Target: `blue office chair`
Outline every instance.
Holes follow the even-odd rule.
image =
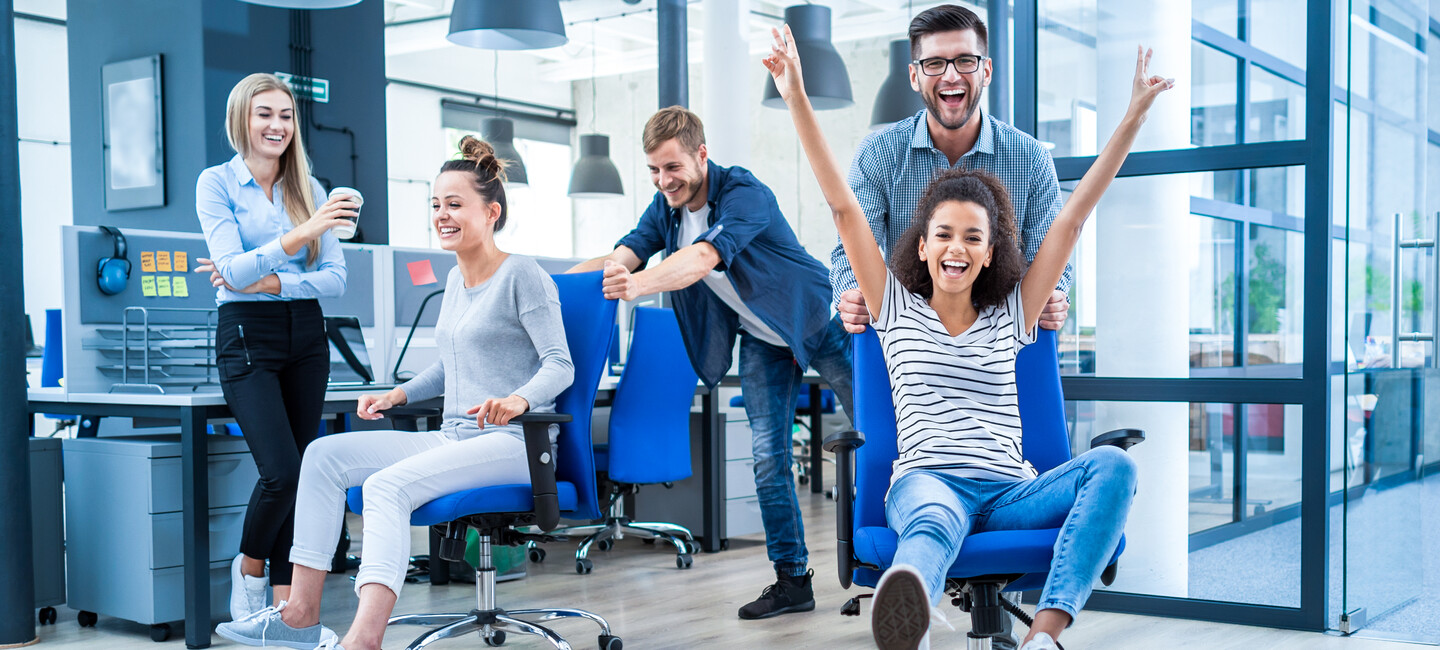
[[[549,628],[521,619],[528,616],[543,620],[584,617],[600,626],[599,647],[603,650],[621,650],[623,644],[602,617],[582,610],[557,608],[504,610],[496,604],[495,571],[491,558],[492,543],[515,546],[531,541],[555,541],[555,536],[518,532],[515,526],[537,525],[543,532],[555,529],[562,514],[568,518],[589,520],[601,517],[597,499],[590,425],[594,399],[605,364],[616,302],[602,298],[600,272],[552,276],[558,287],[566,336],[574,369],[574,383],[557,398],[556,413],[526,413],[512,420],[523,425],[531,483],[490,487],[458,492],[429,502],[412,513],[412,525],[439,526],[445,529],[439,553],[444,560],[460,561],[464,559],[467,528],[474,527],[479,534],[479,564],[476,568],[477,608],[468,613],[399,615],[390,619],[389,624],[438,626],[415,639],[407,648],[422,648],[440,640],[477,632],[490,647],[504,644],[507,630],[542,637],[557,649],[568,650],[569,644]],[[350,489],[347,499],[353,512],[363,511],[361,489]],[[552,456],[547,427],[554,422],[560,424],[556,456]]]
[[[643,307],[633,310],[632,346],[612,403],[608,443],[595,446],[596,462],[608,500],[608,514],[602,523],[558,529],[554,534],[575,535],[589,533],[576,550],[576,573],[589,574],[594,565],[587,555],[592,545],[606,551],[627,532],[639,533],[646,538],[665,542],[676,549],[676,566],[682,570],[692,566],[694,549],[693,534],[682,525],[660,522],[634,522],[624,513],[624,496],[637,491],[643,485],[668,484],[691,477],[690,411],[698,378],[690,365],[673,310]],[[533,561],[543,561],[544,550],[536,548],[529,553]]]
[[[890,483],[893,462],[897,457],[895,414],[884,355],[876,332],[870,329],[854,338],[854,394],[856,431],[839,432],[826,438],[824,448],[837,454],[837,523],[839,579],[845,589],[853,583],[873,588],[895,555],[899,535],[887,525],[884,500]],[[957,558],[948,571],[945,590],[963,610],[971,614],[970,649],[989,650],[992,638],[1002,633],[1007,610],[1029,626],[1031,617],[999,594],[1003,591],[1022,591],[1043,587],[1060,528],[1039,530],[990,531],[968,535]],[[1040,474],[1070,459],[1071,455],[1060,382],[1055,331],[1040,329],[1036,341],[1019,352],[1016,363],[1018,398],[1023,433],[1022,452]],[[1144,440],[1144,432],[1124,428],[1097,436],[1090,446],[1112,445],[1125,449]],[[1112,583],[1125,542],[1123,535],[1109,566],[1102,572],[1102,583]],[[842,609],[842,615],[859,615],[859,598],[852,598]]]

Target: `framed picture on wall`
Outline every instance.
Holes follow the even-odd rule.
[[[105,208],[110,211],[156,207],[165,205],[162,75],[161,55],[157,55],[107,64],[102,67],[102,121],[105,197]]]

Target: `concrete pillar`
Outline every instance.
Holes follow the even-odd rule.
[[[1119,179],[1108,191],[1095,216],[1098,279],[1096,342],[1097,374],[1102,376],[1183,378],[1189,375],[1189,270],[1183,260],[1193,257],[1193,242],[1186,240],[1190,190],[1187,175]],[[1113,590],[1176,597],[1188,596],[1188,453],[1189,409],[1186,403],[1100,403],[1097,408],[1097,432],[1124,427],[1144,428],[1148,441],[1130,450],[1139,465],[1139,486],[1126,531],[1128,542],[1122,569]],[[1159,3],[1142,0],[1126,0],[1108,8],[1099,20],[1097,44],[1097,115],[1100,142],[1107,140],[1128,106],[1138,44],[1154,48],[1151,71],[1180,81],[1157,101],[1133,148],[1137,151],[1188,147],[1190,94],[1184,78],[1191,69],[1191,3],[1187,0]]]
[[[705,124],[709,156],[720,165],[750,167],[750,119],[753,103],[752,84],[754,65],[749,58],[748,23],[750,0],[703,0],[704,67],[701,117]]]

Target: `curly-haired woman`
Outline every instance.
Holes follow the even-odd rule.
[[[1021,650],[1055,650],[1057,638],[1074,618],[1119,542],[1135,487],[1135,465],[1127,455],[1113,447],[1098,448],[1040,475],[1023,457],[1014,367],[1018,350],[1034,339],[1035,327],[1077,241],[1083,224],[1123,162],[1154,99],[1174,82],[1147,74],[1149,53],[1139,52],[1129,108],[1119,127],[1054,221],[1028,271],[1018,251],[1010,201],[1002,184],[986,173],[960,170],[943,173],[926,188],[909,231],[896,246],[892,269],[887,269],[857,199],[837,167],[806,96],[794,43],[787,26],[764,60],[788,106],[827,202],[885,353],[896,412],[898,454],[886,503],[887,522],[900,536],[893,563],[879,581],[872,611],[872,635],[883,650],[927,647],[930,620],[945,620],[937,608],[946,575],[968,532],[1060,526],[1061,532],[1035,619]]]

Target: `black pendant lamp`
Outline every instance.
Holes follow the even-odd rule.
[[[624,195],[624,190],[618,170],[609,156],[609,139],[607,135],[592,133],[579,136],[580,156],[573,169],[567,193],[570,197],[579,199],[610,198]],[[591,130],[595,129],[598,97],[597,92],[598,81],[594,30],[591,39],[592,76],[591,81],[592,100],[591,105]]]
[[[624,191],[618,170],[609,157],[609,139],[607,135],[599,134],[586,134],[580,136],[580,157],[573,170],[567,194],[573,198],[610,198],[623,195]]]
[[[508,118],[496,117],[484,119],[481,125],[481,132],[484,139],[491,144],[495,151],[495,155],[505,163],[506,185],[510,187],[528,186],[528,178],[525,165],[513,141],[514,135],[514,122]]]
[[[448,40],[458,45],[475,48],[505,50],[539,49],[557,47],[567,42],[564,21],[558,0],[455,0],[450,17]]]
[[[877,94],[872,111],[871,128],[875,129],[911,117],[924,107],[922,98],[911,86],[909,76],[909,67],[911,59],[911,48],[909,39],[901,39],[890,42],[890,69]]]
[[[804,87],[813,107],[817,110],[840,109],[854,104],[848,72],[841,57],[832,44],[831,8],[821,5],[797,5],[785,8],[784,19],[793,34],[804,74]],[[764,106],[782,109],[786,106],[771,78],[767,74],[762,102]]]
[[[362,0],[241,0],[252,4],[291,9],[328,9],[345,7],[357,4]]]

